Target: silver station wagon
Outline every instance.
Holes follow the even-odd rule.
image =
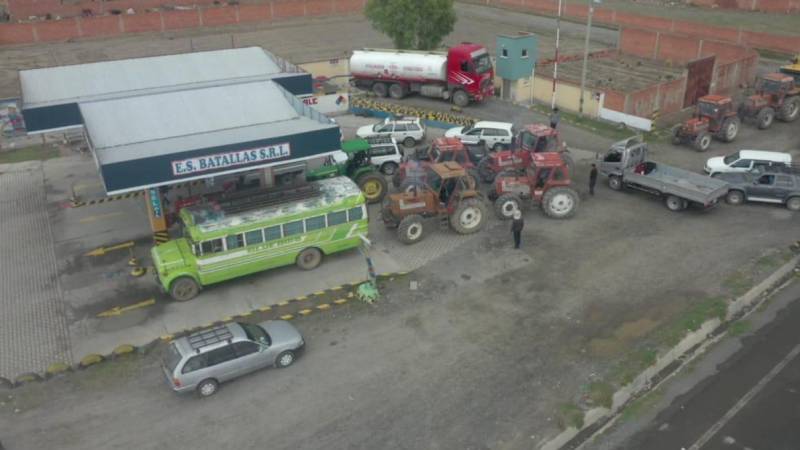
[[[234,322],[199,331],[173,341],[166,349],[162,362],[162,368],[171,388],[178,393],[195,391],[202,397],[212,396],[218,390],[219,384],[269,366],[284,368],[292,364],[305,343],[299,331],[286,321],[268,321],[258,324],[238,323]]]

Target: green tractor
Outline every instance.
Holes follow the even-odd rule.
[[[339,176],[347,176],[357,184],[364,194],[368,203],[381,203],[387,192],[388,185],[383,175],[371,163],[369,153],[370,145],[368,141],[363,139],[354,139],[342,142],[341,150],[329,155],[324,165],[307,173],[307,180],[312,181]]]

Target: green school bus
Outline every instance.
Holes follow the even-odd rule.
[[[242,201],[183,208],[180,213],[183,229],[183,237],[154,247],[151,252],[159,283],[176,301],[186,301],[195,297],[204,286],[273,268],[294,264],[305,270],[314,269],[321,263],[323,256],[360,246],[362,236],[367,237],[368,219],[364,196],[356,184],[346,177],[337,177],[310,183],[302,189],[284,192],[270,193],[268,197],[246,197]]]

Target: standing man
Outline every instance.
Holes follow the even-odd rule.
[[[591,168],[589,180],[589,191],[591,196],[595,195],[594,194],[594,191],[597,180],[598,175],[598,171],[596,167],[596,164],[591,164]]]
[[[560,116],[559,109],[558,107],[554,107],[549,117],[550,123],[550,125],[552,129],[556,129],[560,120]]]
[[[515,249],[519,249],[521,242],[521,232],[524,227],[524,221],[520,210],[515,210],[513,214],[513,219],[511,228],[514,240]]]

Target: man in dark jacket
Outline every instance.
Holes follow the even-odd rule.
[[[522,217],[521,211],[517,210],[513,214],[513,219],[511,229],[513,235],[514,241],[515,249],[519,249],[521,242],[521,232],[524,227],[524,221]]]
[[[596,164],[592,164],[591,167],[590,175],[589,180],[589,189],[590,195],[594,196],[594,191],[597,180],[598,175],[598,171],[596,167]]]
[[[550,125],[552,129],[556,129],[560,120],[560,114],[559,109],[558,107],[554,107],[549,117]]]

